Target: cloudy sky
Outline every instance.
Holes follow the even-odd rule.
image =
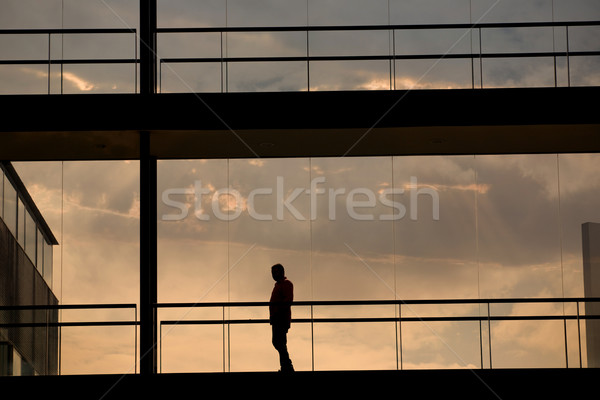
[[[295,285],[296,300],[475,298],[583,296],[581,223],[600,222],[597,200],[600,187],[597,155],[547,155],[159,161],[159,302],[266,301],[273,286],[269,266],[281,261]],[[139,165],[136,161],[86,162],[15,163],[18,171],[61,244],[55,253],[54,289],[63,304],[139,302]],[[573,20],[599,19],[600,6],[597,1],[550,0],[358,1],[179,0],[158,2],[160,27],[271,25],[379,24]],[[391,82],[389,62],[315,63],[310,70],[310,90],[351,89],[381,89],[415,87],[471,87],[471,65],[467,61],[397,62]],[[306,90],[308,83],[306,64],[272,65],[164,65],[161,84],[162,91]],[[137,27],[137,1],[24,0],[0,3],[0,28]],[[315,369],[365,369],[396,368],[396,332],[392,324],[315,325]],[[468,32],[396,32],[393,43],[389,31],[348,34],[310,33],[311,55],[391,54],[467,52],[480,46]],[[480,365],[479,324],[459,323],[403,324],[402,368],[476,368]],[[306,33],[230,34],[222,42],[219,34],[160,35],[159,57],[280,56],[306,55]],[[132,328],[63,330],[63,373],[132,372],[134,358]],[[494,366],[564,366],[562,323],[498,322],[492,326]],[[223,371],[222,327],[163,326],[160,363],[164,371]],[[50,70],[51,93],[68,93],[127,92],[134,90],[132,66],[101,67],[83,65]],[[276,370],[278,363],[265,325],[231,326],[228,370]],[[50,38],[51,58],[134,57],[134,39],[130,34],[106,39],[71,36]],[[491,86],[554,85],[552,62],[503,60],[484,64],[484,84]],[[564,46],[563,30],[523,30],[483,32],[483,51],[547,51]],[[47,66],[0,66],[0,93],[46,93],[49,87]],[[48,37],[0,37],[2,59],[42,59],[48,56]],[[311,369],[311,327],[299,323],[290,333],[290,348],[297,370]],[[572,83],[589,84],[599,80],[594,61],[571,61]],[[222,318],[221,310],[161,310],[162,320]],[[395,316],[395,310],[389,308],[338,310],[320,308],[317,316]],[[597,50],[597,29],[573,29],[570,45],[582,50]],[[431,315],[479,312],[468,308],[407,307],[402,315]],[[501,311],[511,313],[563,312],[559,306],[516,305]],[[577,364],[576,326],[569,325],[569,363]],[[231,318],[266,318],[266,310],[231,310]],[[64,314],[62,318],[132,318],[129,314],[98,313],[93,315]],[[307,316],[308,310],[298,308],[294,316]],[[565,70],[560,69],[559,82],[566,83]]]
[[[239,160],[176,160],[159,162],[159,302],[265,301],[273,285],[268,268],[277,261],[283,263],[295,285],[296,300],[497,298],[583,296],[581,223],[600,221],[596,200],[600,187],[597,171],[600,161],[596,155],[547,155]],[[16,163],[17,168],[62,245],[56,253],[54,287],[63,304],[137,302],[139,217],[138,206],[139,179],[137,162]],[[362,368],[396,368],[394,326],[384,325],[317,325],[315,329],[316,369]],[[477,367],[479,362],[479,324],[428,323],[403,326],[403,368]],[[493,324],[495,366],[564,365],[562,324],[498,323]],[[122,327],[97,337],[90,329],[63,331],[63,372],[126,371],[133,363],[133,332]],[[163,326],[162,357],[164,372],[222,370],[221,327]],[[266,326],[252,325],[231,327],[231,370],[276,369]],[[293,328],[290,340],[298,369],[311,369],[310,327],[300,324]],[[317,309],[316,316],[393,316],[393,308]],[[222,318],[222,311],[185,309],[161,310],[161,320]],[[403,315],[477,314],[473,307],[411,307],[403,308]],[[559,305],[516,305],[496,311],[510,313],[563,313]],[[65,315],[64,319],[132,318],[129,312]],[[231,318],[266,318],[266,309],[233,309]],[[570,363],[577,364],[576,326],[569,326]],[[308,309],[297,308],[295,317],[308,316]]]

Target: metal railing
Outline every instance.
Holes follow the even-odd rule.
[[[405,60],[433,60],[456,59],[470,60],[471,88],[484,88],[484,69],[482,63],[484,59],[502,59],[549,58],[553,59],[554,77],[554,86],[558,86],[557,58],[565,57],[566,61],[567,86],[571,86],[571,70],[570,61],[572,57],[585,57],[600,56],[600,50],[580,51],[570,51],[569,29],[575,27],[589,27],[600,26],[600,21],[565,21],[561,22],[541,22],[433,24],[390,25],[317,26],[227,27],[157,28],[157,34],[211,33],[219,33],[220,57],[167,57],[158,59],[159,71],[159,87],[162,86],[162,64],[199,63],[221,63],[221,91],[227,91],[226,66],[230,63],[281,62],[306,62],[307,85],[306,90],[311,91],[311,63],[331,61],[389,61],[390,90],[396,89],[396,61]],[[227,33],[274,33],[276,32],[296,32],[305,33],[306,54],[299,56],[232,57],[227,55],[226,38]],[[487,30],[510,29],[517,28],[552,28],[552,41],[554,45],[555,28],[564,29],[565,49],[561,51],[515,52],[485,52],[481,33]],[[351,32],[354,31],[379,31],[390,32],[389,54],[353,55],[311,55],[311,46],[310,33],[319,32]],[[396,35],[398,31],[411,31],[413,30],[465,30],[459,41],[470,35],[477,38],[478,51],[472,52],[473,42],[471,46],[471,52],[455,53],[451,47],[445,52],[438,53],[396,54]],[[479,75],[479,85],[476,84],[476,75]],[[478,63],[478,74],[475,68]]]
[[[292,307],[308,307],[308,317],[292,319],[293,324],[310,324],[311,360],[312,370],[315,370],[315,334],[313,328],[315,324],[339,324],[392,323],[394,327],[397,340],[395,350],[397,361],[397,369],[402,369],[403,348],[409,345],[403,338],[402,331],[406,323],[455,322],[473,322],[479,324],[479,344],[480,368],[493,368],[492,355],[492,322],[509,321],[563,321],[565,367],[569,367],[569,343],[567,321],[574,321],[577,326],[576,338],[569,338],[577,343],[578,368],[583,368],[582,345],[582,322],[600,319],[600,315],[581,310],[581,304],[600,304],[600,298],[507,298],[500,299],[404,300],[338,301],[297,301],[292,303]],[[59,329],[58,350],[58,373],[62,372],[60,367],[62,347],[60,343],[60,329],[72,327],[107,327],[130,326],[134,327],[134,367],[133,371],[137,372],[138,350],[138,329],[137,304],[126,304],[37,305],[33,306],[0,306],[0,329],[21,329],[26,328],[45,329],[46,334],[37,337],[45,337],[47,342],[51,328]],[[223,327],[223,369],[225,373],[225,358],[230,356],[230,344],[225,332],[228,327],[235,325],[259,324],[268,325],[270,321],[266,318],[227,318],[228,310],[232,308],[254,309],[268,307],[269,302],[212,302],[208,303],[159,303],[155,305],[155,311],[180,308],[195,309],[220,309],[223,317],[219,319],[157,319],[156,324],[159,331],[159,340],[156,344],[162,368],[162,330],[164,326],[186,326],[219,325]],[[60,321],[57,317],[51,318],[48,312],[66,310],[94,310],[115,310],[120,309],[131,310],[134,314],[133,320]],[[364,306],[394,306],[393,316],[359,317],[315,317],[318,307],[361,307]],[[557,313],[537,313],[513,315],[502,313],[492,312],[491,307],[495,305],[514,305],[523,303],[552,304],[562,306]],[[476,307],[476,311],[456,315],[420,315],[411,308],[415,306],[449,306],[452,305],[470,305]],[[45,311],[45,317],[31,316],[27,322],[17,321],[14,312]],[[565,305],[571,305],[571,310],[567,311]]]
[[[577,351],[579,368],[583,368],[582,352],[581,321],[600,319],[600,315],[589,313],[582,313],[580,306],[587,303],[599,304],[600,298],[507,298],[505,299],[460,299],[438,300],[384,300],[362,301],[294,301],[291,307],[310,307],[310,318],[294,318],[291,324],[310,324],[311,360],[312,370],[315,370],[314,364],[315,354],[315,335],[313,329],[314,324],[331,323],[394,323],[397,337],[396,345],[397,369],[403,369],[402,364],[403,349],[402,332],[403,323],[456,322],[479,322],[479,337],[480,367],[484,369],[484,358],[488,357],[489,368],[492,369],[492,322],[503,321],[563,321],[564,335],[565,367],[569,368],[569,350],[567,334],[567,321],[577,321]],[[269,324],[269,320],[264,318],[228,319],[226,310],[232,308],[268,308],[269,302],[213,302],[209,303],[160,303],[156,305],[157,310],[173,308],[213,308],[222,309],[223,319],[200,319],[158,320],[159,332],[160,365],[162,370],[162,326],[211,325],[223,325],[223,369],[225,373],[226,358],[230,355],[229,342],[226,338],[225,327],[232,325],[259,324]],[[393,317],[338,317],[318,318],[314,316],[315,307],[362,306],[388,306],[396,307]],[[513,315],[497,314],[491,311],[491,305],[512,304],[522,304],[530,303],[562,305],[562,312],[554,314]],[[470,305],[477,306],[480,312],[464,315],[420,316],[411,310],[411,306],[428,306],[457,305]],[[564,309],[567,304],[574,305],[574,310],[570,313]]]
[[[229,75],[227,69],[228,64],[243,63],[270,62],[280,63],[297,62],[306,64],[306,90],[311,91],[311,66],[316,63],[331,61],[345,62],[358,61],[387,61],[389,65],[389,90],[396,90],[396,62],[404,60],[470,60],[471,88],[485,88],[483,59],[532,59],[547,58],[553,60],[554,78],[554,86],[562,85],[559,81],[557,59],[563,59],[566,63],[566,86],[572,86],[571,58],[600,57],[600,50],[575,51],[571,50],[570,29],[577,27],[600,27],[600,21],[562,21],[560,22],[539,22],[436,24],[311,26],[208,27],[156,28],[156,35],[199,33],[218,33],[220,55],[215,57],[159,57],[158,62],[158,87],[162,87],[163,64],[173,65],[185,63],[198,64],[220,64],[221,92],[227,92]],[[43,35],[48,37],[47,57],[31,59],[0,59],[0,65],[47,65],[48,93],[51,94],[51,65],[59,65],[61,69],[61,94],[63,66],[70,65],[96,64],[100,65],[133,64],[134,93],[138,93],[138,48],[144,44],[138,43],[137,29],[123,28],[115,29],[0,29],[0,35]],[[52,35],[91,35],[117,34],[134,34],[134,57],[118,58],[79,58],[65,59],[52,53]],[[305,54],[294,56],[259,56],[233,57],[228,55],[227,42],[227,35],[231,33],[276,33],[279,32],[297,32],[305,35]],[[382,54],[314,55],[311,51],[311,33],[322,32],[356,32],[358,31],[381,31],[389,33],[389,52]],[[482,32],[521,28],[548,28],[552,30],[552,40],[554,44],[557,29],[564,40],[564,49],[558,51],[553,44],[553,51],[521,52],[486,52]],[[455,30],[464,31],[459,41],[469,36],[471,40],[470,52],[454,52],[451,47],[444,52],[429,53],[400,54],[396,52],[396,36],[399,31],[424,31]],[[159,56],[162,49],[157,48]]]
[[[51,65],[60,65],[61,91],[62,95],[63,66],[70,65],[133,64],[133,70],[134,92],[138,92],[138,70],[139,58],[137,57],[138,49],[138,43],[137,30],[132,28],[90,28],[86,29],[0,29],[0,36],[5,35],[38,35],[47,36],[47,58],[17,59],[0,59],[0,66],[5,65],[47,65],[47,80],[48,94],[51,94]],[[52,53],[52,39],[53,35],[105,35],[107,34],[132,34],[134,38],[134,56],[127,58],[72,58],[66,59],[62,57],[62,47],[60,57]]]
[[[50,357],[57,357],[56,363],[58,363],[57,374],[61,374],[62,347],[61,338],[62,328],[83,327],[108,327],[129,326],[133,326],[134,348],[133,371],[137,371],[138,359],[138,325],[140,325],[137,314],[138,310],[137,304],[133,303],[124,303],[120,304],[81,304],[59,305],[30,305],[8,306],[0,306],[0,330],[4,329],[8,330],[13,329],[39,329],[43,330],[43,335],[37,335],[44,338],[47,351],[50,340],[57,340],[57,348],[58,354],[54,355],[48,354],[44,354],[47,363]],[[66,310],[132,310],[134,317],[132,320],[111,320],[89,321],[61,321],[61,317],[56,314],[51,314],[52,311],[60,312]],[[33,312],[42,311],[45,315],[33,314],[24,318],[22,313]],[[58,338],[50,339],[51,333],[51,329],[58,329]],[[26,322],[18,321],[25,318]],[[37,358],[41,354],[35,354]]]

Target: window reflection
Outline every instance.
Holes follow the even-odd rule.
[[[44,249],[44,244],[45,240],[42,233],[39,229],[36,229],[36,259],[35,263],[38,269],[43,276],[44,265],[43,261],[44,261],[43,253]]]
[[[17,194],[11,182],[10,182],[5,175],[4,180],[4,222],[16,238],[17,235]]]
[[[26,213],[24,205],[21,199],[17,193],[17,239],[23,248],[25,248],[25,217]]]
[[[296,300],[446,299],[450,298],[573,297],[583,296],[581,241],[581,224],[600,221],[597,200],[600,183],[597,173],[600,160],[596,154],[534,155],[504,155],[202,160],[161,160],[158,171],[158,218],[159,302],[266,301],[273,284],[268,268],[277,261],[283,264],[296,289]],[[54,186],[50,178],[39,175],[46,166],[24,163],[19,169],[33,196],[46,206],[54,228],[64,222],[62,251],[52,250],[6,178],[3,185],[4,221],[23,234],[24,247],[48,283],[52,284],[53,256],[58,258],[65,282],[63,290],[67,302],[137,301],[137,206],[138,164],[125,162],[101,163],[76,162],[55,171],[65,179]],[[396,368],[396,351],[401,351],[404,369],[435,368],[510,367],[562,366],[564,359],[564,327],[562,323],[513,322],[438,322],[427,324],[411,321],[402,324],[401,350],[396,348],[397,327],[392,323],[315,324],[314,329],[298,323],[289,339],[300,353],[310,354],[314,342],[315,355],[297,356],[297,369],[316,369]],[[272,370],[263,354],[270,350],[268,329],[263,325],[243,324],[217,328],[191,325],[163,327],[163,372],[221,370]],[[315,307],[313,315],[305,308],[294,309],[296,318],[484,315],[472,305],[458,311],[440,306],[409,306],[393,307]],[[200,319],[265,319],[266,309],[237,307],[230,309],[159,310],[159,320]],[[86,340],[85,335],[74,330],[65,334],[66,371],[78,371],[87,356],[77,350]],[[563,313],[555,304],[537,309],[508,304],[491,311],[511,316],[535,313]],[[577,325],[567,324],[568,366],[578,366]],[[110,372],[105,356],[99,356],[94,368]],[[195,345],[186,351],[177,343],[190,339]],[[105,338],[101,345],[111,349],[112,344]],[[488,331],[495,346],[488,348]],[[93,183],[81,177],[94,175]],[[58,203],[46,200],[57,195]],[[347,343],[336,340],[343,334]],[[519,357],[507,356],[518,351]]]
[[[43,245],[43,276],[45,280],[48,284],[51,289],[53,288],[53,269],[54,271],[53,262],[53,246],[44,240]]]
[[[199,271],[222,271],[228,278],[220,294],[233,301],[263,301],[271,283],[264,270],[275,261],[291,265],[290,278],[296,281],[301,299],[325,300],[422,299],[582,296],[580,223],[600,218],[592,200],[600,185],[593,172],[599,167],[597,155],[488,155],[484,156],[434,156],[246,160],[201,160],[161,162],[161,191],[171,187],[175,178],[180,188],[205,189],[210,192],[203,201],[204,224],[184,234],[193,224],[163,222],[164,230],[158,246],[172,253],[177,246],[170,235],[177,231],[189,240],[187,251],[202,248],[203,259],[218,262]],[[403,323],[403,368],[470,368],[489,365],[523,367],[560,364],[564,359],[564,350],[559,344],[545,351],[523,347],[524,336],[542,343],[557,332],[553,323],[540,331],[535,323],[456,323],[435,323],[429,324]],[[359,338],[385,332],[368,323],[342,326],[318,324],[310,334],[315,346],[315,369],[353,368],[354,363],[368,362],[371,368],[393,368],[394,334],[378,344],[387,348],[378,363],[368,357],[349,360],[319,358],[326,347],[329,354],[348,354],[334,338],[341,333],[366,346],[357,352],[367,354],[374,350]],[[227,340],[231,347],[227,355],[231,369],[270,369],[243,358],[246,340],[269,341],[266,331],[241,325],[212,340]],[[166,280],[159,296],[175,300],[194,298],[190,294],[169,289],[178,281],[187,286],[214,284],[220,275],[214,272],[208,281],[190,267],[188,276],[171,259],[160,261]],[[487,311],[472,305],[457,313],[440,306],[414,307],[404,305],[401,311],[403,316],[438,315],[479,315]],[[362,316],[362,307],[349,309],[319,306],[314,308],[314,318]],[[237,309],[224,312],[227,318],[263,318],[262,310]],[[567,340],[571,363],[579,357],[575,335]],[[518,306],[510,303],[501,309],[507,316],[525,312]],[[368,316],[394,317],[399,311],[384,308]],[[202,236],[205,229],[219,241],[204,247]],[[504,359],[499,352],[522,351],[523,358]],[[499,341],[489,360],[488,328],[493,342]],[[437,342],[435,355],[421,345]],[[162,206],[167,214],[179,214],[178,208]],[[212,196],[221,188],[225,190],[214,204]],[[515,328],[521,332],[519,338],[504,331]],[[534,312],[553,312],[555,305]],[[191,208],[194,200],[186,199],[185,204]],[[429,334],[432,340],[418,341]],[[280,189],[281,198],[272,201]],[[193,183],[202,177],[202,186]],[[194,282],[183,282],[192,275]],[[576,327],[568,325],[570,334]]]
[[[488,189],[477,197],[477,221],[478,258],[480,266],[481,297],[562,297],[561,258],[559,220],[557,160],[556,155],[489,155],[491,156],[476,156],[477,182],[480,187]]]
[[[476,185],[474,160],[472,156],[394,157],[394,186],[399,192],[394,199],[406,206],[405,216],[395,222],[394,230],[395,249],[397,269],[397,285],[400,298],[407,299],[438,298],[477,298],[479,293],[476,239],[476,199],[482,187]]]
[[[139,163],[127,161],[109,161],[105,162],[25,162],[13,163],[23,183],[53,234],[59,239],[60,250],[54,249],[42,230],[36,214],[22,207],[25,223],[23,248],[61,304],[102,304],[139,303]],[[60,357],[62,374],[100,373],[128,373],[135,367],[135,329],[131,326],[102,328],[69,326],[61,328]],[[135,320],[134,308],[121,310],[73,311],[67,316],[66,322]],[[66,315],[61,311],[61,319]]]
[[[25,216],[25,249],[26,253],[29,257],[33,264],[36,265],[37,257],[36,253],[37,245],[36,241],[37,237],[37,228],[35,223],[33,219],[27,210],[23,209],[23,213]],[[21,201],[18,205],[22,205]]]
[[[399,211],[385,203],[390,200],[388,190],[393,189],[392,176],[392,159],[388,157],[374,158],[320,158],[311,160],[311,180],[314,184],[316,211],[311,230],[313,275],[312,273],[313,298],[323,300],[394,299],[396,295],[394,276],[393,217]]]
[[[158,198],[158,269],[160,278],[158,284],[158,298],[160,302],[183,301],[195,302],[200,301],[225,301],[228,297],[228,231],[227,222],[216,217],[213,211],[212,197],[216,190],[228,188],[227,160],[161,160],[158,164],[157,194]]]

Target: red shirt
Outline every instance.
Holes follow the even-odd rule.
[[[293,283],[285,278],[280,281],[275,283],[270,299],[269,311],[270,313],[270,323],[284,323],[288,325],[291,323],[291,303],[293,300]]]

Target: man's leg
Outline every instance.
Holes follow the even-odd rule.
[[[289,355],[287,348],[287,335],[288,327],[275,324],[272,327],[272,343],[275,349],[278,351],[280,360],[281,371],[286,372],[293,371],[293,367]]]

